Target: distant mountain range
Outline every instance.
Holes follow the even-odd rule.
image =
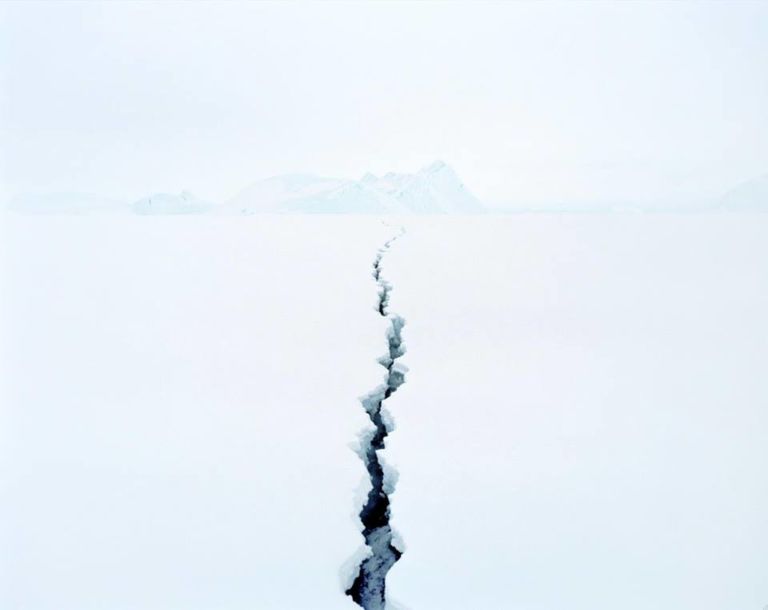
[[[258,182],[250,186],[222,206],[223,211],[248,214],[266,212],[277,213],[430,214],[469,214],[482,212],[484,208],[478,199],[470,193],[454,171],[446,163],[438,161],[413,174],[386,173],[382,178],[369,173],[359,180],[342,180],[301,174],[284,175]]]
[[[768,212],[768,173],[740,185],[714,200],[702,201],[699,205],[673,206],[645,206],[638,204],[619,206],[579,204],[565,202],[560,206],[538,207],[512,205],[505,208],[487,209],[467,188],[452,168],[442,161],[437,161],[412,174],[391,172],[380,176],[367,174],[358,180],[337,179],[304,174],[281,175],[256,182],[222,205],[202,200],[185,191],[179,194],[158,193],[131,203],[91,194],[57,193],[16,197],[8,207],[13,211],[30,214],[134,213],[142,215],[219,214],[231,215],[267,213],[282,214],[473,214],[487,212],[562,212],[681,211],[693,212],[706,210]]]
[[[388,173],[380,177],[368,173],[358,181],[299,174],[282,175],[256,182],[225,203],[218,205],[199,199],[187,191],[178,194],[158,193],[130,203],[99,196],[73,193],[63,193],[18,197],[11,202],[9,208],[20,213],[39,214],[133,213],[142,215],[219,214],[296,213],[305,214],[472,214],[485,211],[480,201],[470,193],[453,169],[443,162],[437,161],[413,174]]]

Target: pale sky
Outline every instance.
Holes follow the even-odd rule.
[[[367,3],[52,3],[0,4],[0,144],[4,195],[71,191],[97,193],[130,200],[155,192],[188,190],[212,201],[224,201],[255,180],[282,173],[299,172],[355,178],[366,172],[413,171],[437,158],[451,163],[475,195],[491,203],[586,201],[677,201],[713,197],[742,181],[768,172],[768,3]]]

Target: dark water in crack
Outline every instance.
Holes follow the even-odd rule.
[[[398,366],[397,359],[405,353],[401,334],[405,323],[404,319],[388,312],[391,285],[382,278],[381,263],[386,252],[396,237],[387,242],[379,252],[373,264],[373,275],[379,287],[379,299],[377,310],[380,315],[389,319],[390,324],[387,330],[388,353],[378,361],[387,369],[386,384],[370,393],[361,401],[374,426],[374,433],[363,445],[363,457],[371,485],[367,500],[359,515],[364,528],[362,533],[371,553],[359,566],[357,575],[352,585],[346,592],[360,606],[366,610],[384,610],[386,602],[386,576],[390,569],[400,558],[402,554],[393,544],[393,534],[390,524],[390,499],[384,488],[384,470],[376,452],[385,447],[385,440],[389,432],[382,416],[382,402],[396,391],[405,381],[404,368]]]

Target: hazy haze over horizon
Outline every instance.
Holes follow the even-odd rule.
[[[438,158],[449,162],[477,197],[491,204],[603,201],[660,203],[712,198],[768,169],[768,3],[508,4],[168,3],[4,3],[0,8],[0,116],[3,195],[65,191],[92,192],[132,200],[152,192],[189,190],[205,199],[224,201],[255,180],[294,171],[359,179],[365,172],[412,171]]]

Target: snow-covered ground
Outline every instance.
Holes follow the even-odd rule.
[[[401,471],[391,517],[408,548],[390,574],[389,591],[410,608],[549,610],[726,610],[764,607],[768,602],[768,477],[768,375],[768,217],[716,215],[649,215],[516,216],[507,218],[441,219],[408,224],[408,232],[385,261],[384,271],[394,284],[390,306],[406,317],[408,381],[388,405],[398,421],[384,456]]]
[[[397,422],[382,457],[401,473],[392,501],[392,520],[407,550],[389,574],[389,593],[408,609],[608,610],[756,610],[768,603],[768,478],[768,380],[763,372],[768,358],[768,217],[761,215],[581,215],[404,217],[405,231],[381,261],[384,277],[392,284],[390,310],[404,316],[406,382],[385,404]],[[369,216],[198,216],[8,216],[4,230],[3,390],[0,519],[3,541],[0,607],[30,610],[355,609],[343,593],[339,570],[363,543],[356,520],[364,491],[365,467],[349,446],[368,423],[358,398],[382,382],[386,322],[374,309],[378,297],[370,269],[379,246],[398,231]]]
[[[375,358],[386,351],[384,323],[375,312],[376,286],[369,271],[377,248],[392,232],[374,219],[237,217],[12,217],[6,218],[4,248],[3,376],[7,375],[2,414],[0,526],[2,533],[0,608],[62,610],[321,609],[356,608],[343,594],[339,570],[363,543],[355,522],[365,469],[350,447],[368,420],[356,398],[382,382],[383,373]]]

